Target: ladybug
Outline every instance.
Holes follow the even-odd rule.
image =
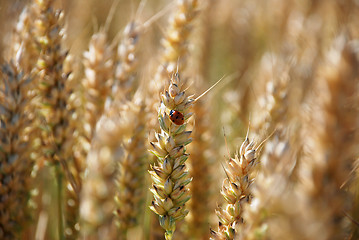
[[[171,120],[174,124],[178,125],[182,125],[184,122],[184,115],[178,111],[172,110],[171,110],[169,114]]]

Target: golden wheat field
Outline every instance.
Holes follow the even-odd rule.
[[[125,239],[132,240],[235,240],[359,240],[359,0],[172,0],[0,0],[0,208],[0,239],[41,240],[62,240],[66,239],[99,240]]]

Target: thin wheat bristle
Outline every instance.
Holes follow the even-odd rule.
[[[0,116],[0,161],[1,165],[0,180],[0,190],[1,194],[0,207],[0,239],[18,239],[27,222],[29,222],[29,210],[27,206],[30,196],[31,184],[31,173],[34,161],[30,156],[32,149],[32,139],[35,132],[32,123],[34,117],[31,106],[30,77],[19,70],[13,62],[6,63],[1,67],[0,102],[1,115]]]

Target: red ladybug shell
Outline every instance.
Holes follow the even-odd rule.
[[[171,110],[169,115],[172,122],[176,124],[177,125],[182,125],[184,122],[184,115],[178,111],[172,110]]]

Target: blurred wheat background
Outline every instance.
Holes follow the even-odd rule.
[[[359,239],[359,144],[359,1],[355,0],[146,0],[0,0],[0,142],[0,239],[42,240],[47,239],[194,239]],[[221,79],[220,83],[204,95],[199,96]]]

